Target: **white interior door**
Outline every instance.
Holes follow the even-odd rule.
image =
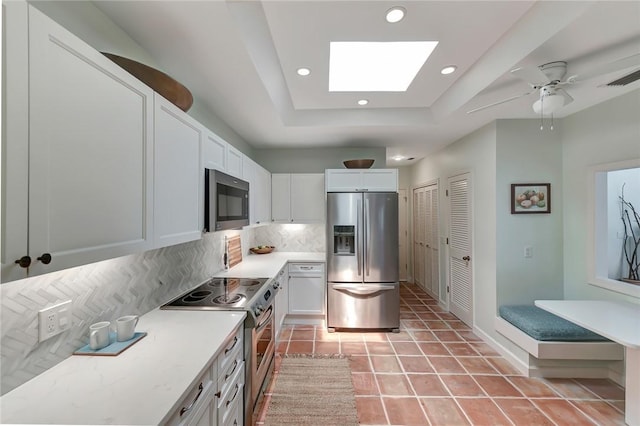
[[[432,185],[430,190],[431,196],[431,210],[429,228],[430,226],[430,239],[427,246],[428,250],[428,258],[427,260],[431,265],[430,269],[431,273],[430,281],[431,285],[431,291],[436,299],[439,297],[439,244],[439,197],[438,185]]]
[[[408,238],[407,223],[407,212],[408,206],[407,189],[400,189],[398,192],[398,204],[399,214],[398,218],[399,228],[399,281],[407,281],[408,263],[408,251],[407,242]]]
[[[424,213],[424,192],[423,188],[417,188],[413,190],[413,268],[414,282],[421,287],[424,288],[424,272],[425,268],[424,261],[424,221],[422,220]]]
[[[472,234],[471,223],[471,175],[467,173],[449,178],[448,183],[448,195],[450,207],[449,212],[450,233],[449,242],[449,270],[450,300],[449,305],[450,311],[468,325],[473,326],[473,312],[472,249],[471,238]]]

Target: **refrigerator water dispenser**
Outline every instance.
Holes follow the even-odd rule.
[[[355,226],[349,225],[334,225],[334,232],[333,253],[336,255],[355,255]]]

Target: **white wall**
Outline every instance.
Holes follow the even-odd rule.
[[[497,120],[497,170],[496,174],[497,202],[497,258],[496,269],[497,305],[510,304],[532,304],[537,299],[561,299],[563,294],[562,185],[562,170],[561,123],[556,123],[554,130],[541,130],[538,122],[534,120]],[[551,214],[511,214],[511,187],[512,183],[550,183]],[[524,246],[532,246],[533,258],[524,258]]]
[[[587,284],[587,234],[589,223],[586,202],[593,177],[589,170],[591,166],[636,158],[640,158],[640,89],[630,93],[603,103],[565,118],[562,123],[563,131],[563,164],[564,218],[563,235],[564,243],[564,294],[566,299],[591,299],[624,300],[640,303],[640,299],[624,296],[606,289]]]
[[[441,207],[440,236],[448,236],[448,202],[445,193],[448,178],[464,172],[470,172],[472,177],[472,187],[473,271],[474,293],[473,297],[474,307],[474,325],[488,334],[493,334],[493,320],[496,310],[496,158],[496,123],[491,123],[415,164],[412,168],[411,185],[438,180],[440,185],[439,202]],[[440,262],[441,280],[440,295],[446,295],[447,250],[442,249]]]

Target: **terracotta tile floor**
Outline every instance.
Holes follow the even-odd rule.
[[[401,322],[400,333],[328,332],[320,326],[291,326],[282,330],[277,349],[275,380],[279,366],[279,355],[287,353],[326,354],[340,353],[349,355],[359,420],[361,425],[581,425],[624,425],[624,389],[611,381],[603,379],[540,379],[523,377],[503,358],[453,315],[443,312],[434,300],[415,285],[404,283],[401,287]],[[269,401],[273,382],[268,390],[257,424],[262,424]]]

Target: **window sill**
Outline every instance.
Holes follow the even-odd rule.
[[[612,279],[600,277],[593,277],[589,279],[589,284],[595,286],[636,298],[640,298],[640,286],[635,285]]]

